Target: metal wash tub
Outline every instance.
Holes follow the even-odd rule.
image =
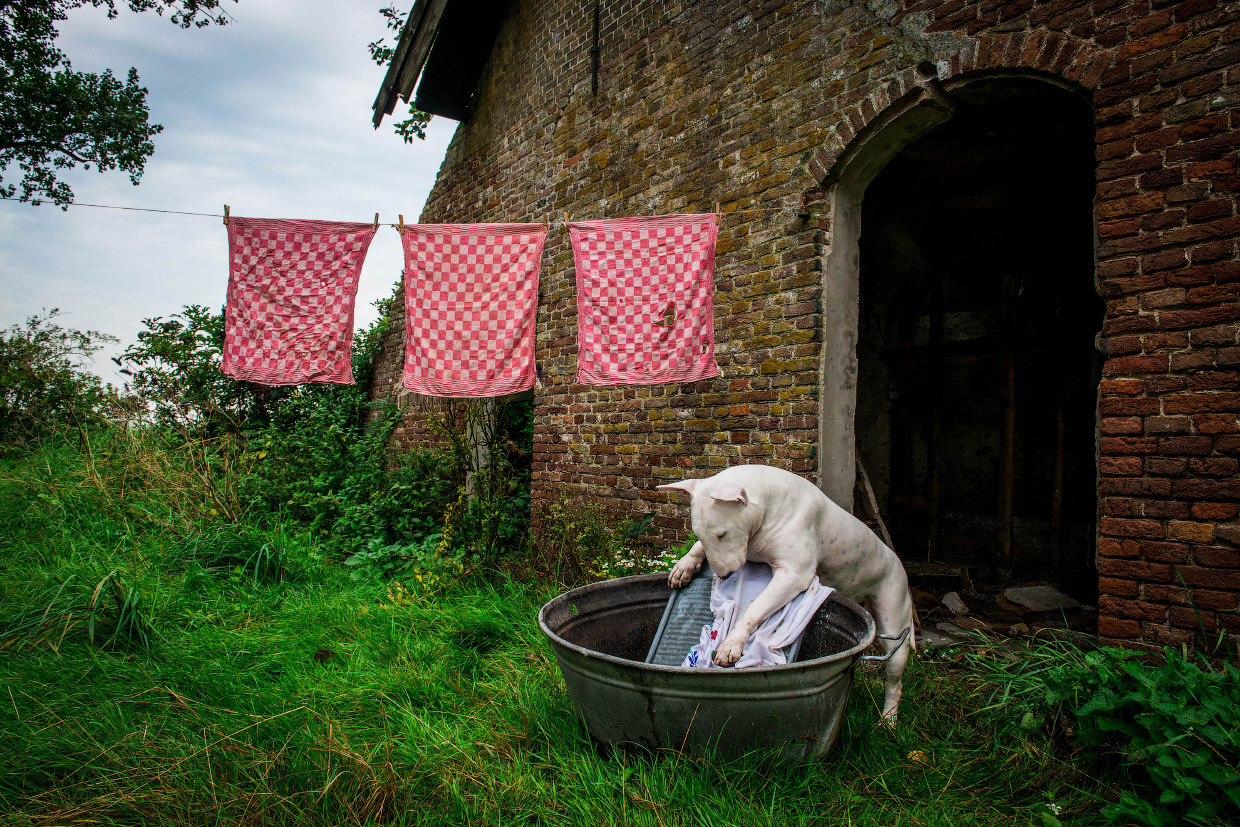
[[[637,745],[651,750],[672,749],[695,755],[713,748],[718,755],[733,756],[758,748],[777,748],[791,762],[823,757],[835,742],[851,689],[855,665],[875,637],[875,622],[857,603],[834,593],[821,607],[805,632],[797,662],[788,665],[742,669],[696,669],[655,665],[643,662],[658,628],[671,592],[665,572],[602,581],[564,593],[543,605],[538,623],[549,639],[577,713],[593,739],[606,745]]]

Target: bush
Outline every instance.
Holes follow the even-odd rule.
[[[613,513],[597,502],[580,498],[571,498],[545,504],[534,517],[533,540],[538,563],[552,570],[541,573],[552,576],[558,584],[569,585],[668,568],[687,548],[653,556],[648,543],[640,541],[653,522],[653,512],[632,519]]]
[[[291,392],[289,388],[270,387],[235,380],[219,372],[225,332],[223,311],[214,314],[201,305],[188,305],[172,316],[143,319],[144,329],[138,333],[138,341],[125,349],[122,358],[126,364],[121,372],[131,378],[126,387],[133,412],[140,418],[151,417],[156,424],[186,432],[197,429],[208,432],[237,431],[251,424],[263,425],[271,421],[271,410]]]
[[[1117,754],[1138,780],[1151,783],[1157,796],[1152,798],[1126,790],[1118,802],[1107,806],[1103,812],[1115,822],[1160,825],[1238,823],[1240,812],[1240,671],[1229,664],[1213,667],[1202,659],[1191,659],[1186,649],[1167,648],[1163,664],[1145,665],[1133,653],[1109,648],[1087,653],[1077,665],[1062,667],[1048,675],[1048,699],[1075,710],[1078,744],[1096,751]]]
[[[0,442],[8,442],[18,437],[39,435],[50,427],[81,424],[95,420],[107,394],[102,381],[86,369],[103,344],[117,339],[97,331],[80,331],[64,328],[54,322],[60,311],[54,308],[41,314],[29,317],[25,326],[14,325],[6,331],[0,330]]]
[[[1165,649],[1163,663],[1147,664],[1135,653],[1110,647],[1087,651],[1066,640],[994,643],[983,641],[963,654],[981,680],[981,692],[991,692],[983,708],[997,720],[1006,737],[1019,737],[1048,723],[1051,740],[1062,753],[1071,751],[1127,778],[1128,783],[1101,812],[1110,822],[1125,825],[1209,825],[1240,822],[1240,685],[1240,671],[1228,664],[1216,666],[1184,649]]]
[[[255,471],[248,483],[258,505],[305,524],[342,556],[368,550],[373,542],[410,544],[433,532],[454,492],[452,468],[442,453],[417,449],[398,456],[389,449],[389,440],[399,415],[391,405],[379,405],[379,417],[367,426],[363,424],[364,414],[373,407],[357,387],[298,387],[281,406],[269,427],[252,432],[250,440]]]

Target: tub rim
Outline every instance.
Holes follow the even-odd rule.
[[[876,639],[876,624],[869,612],[856,602],[836,590],[826,599],[837,599],[848,608],[857,610],[866,623],[866,630],[860,642],[848,649],[813,659],[778,665],[749,667],[739,670],[732,668],[712,669],[708,668],[658,665],[624,658],[589,649],[566,640],[550,629],[546,621],[546,616],[552,604],[569,599],[569,595],[589,589],[596,589],[603,584],[627,581],[646,581],[657,582],[666,580],[667,572],[654,572],[599,581],[566,591],[547,601],[540,609],[538,615],[539,626],[550,641],[583,657],[601,660],[620,666],[670,674],[687,673],[701,676],[716,675],[721,676],[778,673],[825,665],[837,661],[858,658]]]

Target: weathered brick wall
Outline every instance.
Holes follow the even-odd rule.
[[[1240,4],[1204,0],[1064,2],[856,2],[799,0],[760,3],[651,0],[603,4],[598,96],[591,95],[592,7],[544,0],[522,0],[505,23],[479,90],[473,121],[459,128],[421,220],[441,222],[531,221],[711,210],[718,201],[723,213],[716,263],[716,321],[721,378],[684,385],[606,388],[574,385],[576,345],[574,275],[566,230],[555,225],[546,247],[539,295],[534,499],[582,494],[608,500],[618,512],[657,512],[656,526],[665,542],[683,536],[687,512],[653,486],[743,462],[771,463],[814,477],[819,415],[816,392],[821,354],[821,260],[832,239],[827,219],[832,169],[887,110],[922,94],[928,73],[947,86],[987,71],[1061,79],[1092,96],[1097,121],[1097,284],[1108,305],[1099,344],[1107,356],[1100,396],[1099,497],[1100,632],[1105,636],[1164,643],[1187,639],[1198,625],[1240,627],[1235,610],[1240,589],[1240,482],[1235,477],[1240,446],[1236,260],[1240,77]],[[375,392],[388,395],[399,381],[403,313],[397,310]],[[400,440],[419,439],[413,417]]]

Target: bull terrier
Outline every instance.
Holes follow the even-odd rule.
[[[910,633],[905,641],[881,640],[886,654],[899,647],[887,660],[883,720],[894,724],[902,691],[902,674],[914,644],[912,603],[906,573],[898,557],[866,525],[830,500],[818,487],[796,474],[769,466],[743,465],[726,469],[715,476],[660,485],[658,489],[686,491],[691,496],[691,525],[699,539],[669,572],[669,583],[674,589],[686,585],[706,560],[715,575],[724,578],[739,570],[748,559],[769,564],[774,576],[769,585],[747,608],[715,653],[715,662],[727,667],[738,661],[749,637],[767,617],[808,588],[814,575],[844,595],[864,605],[875,619],[878,634],[897,638],[906,627]]]

